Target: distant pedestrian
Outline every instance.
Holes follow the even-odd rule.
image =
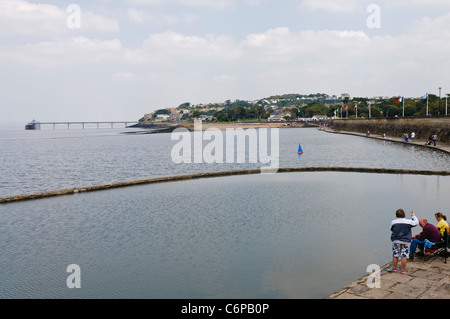
[[[386,138],[386,134],[384,132],[383,134],[383,138]]]
[[[432,137],[433,142],[434,146],[436,146],[437,136],[435,133]]]
[[[414,141],[415,141],[415,132],[414,131],[410,133],[412,134],[409,136],[411,136],[411,140]]]
[[[409,256],[410,251],[410,247],[412,239],[412,233],[411,228],[417,226],[419,222],[413,211],[411,213],[411,219],[406,219],[405,214],[403,209],[398,209],[395,214],[397,219],[392,220],[390,228],[391,232],[392,250],[393,254],[392,261],[392,266],[387,270],[390,272],[397,272],[397,265],[400,258],[401,260],[401,273],[404,274],[406,269],[407,260]]]
[[[407,133],[403,133],[402,140],[405,140],[403,141],[408,142],[409,141],[408,136],[408,134]]]

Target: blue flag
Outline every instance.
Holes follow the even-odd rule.
[[[422,98],[422,99],[426,99],[428,97],[428,93],[426,93]]]

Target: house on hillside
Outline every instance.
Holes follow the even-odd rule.
[[[155,118],[155,122],[159,122],[166,121],[170,120],[170,115],[166,114],[158,114]]]
[[[281,117],[276,113],[272,113],[268,119],[268,122],[282,122],[286,121],[285,119]]]

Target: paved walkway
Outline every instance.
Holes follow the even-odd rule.
[[[406,268],[406,274],[386,272],[391,265],[391,263],[381,267],[380,280],[380,288],[370,288],[373,282],[372,278],[368,281],[371,274],[368,274],[330,295],[327,299],[450,299],[450,259],[445,263],[437,258],[425,261],[419,257],[415,257],[420,259],[414,261],[408,260]]]
[[[393,142],[416,145],[429,148],[437,149],[445,152],[450,153],[450,144],[448,143],[442,143],[438,141],[436,146],[430,145],[425,145],[426,140],[422,139],[417,139],[414,141],[405,142],[404,140],[401,140],[400,136],[386,136],[386,138],[385,139],[382,135],[372,134],[368,137],[367,137],[365,133],[354,132],[348,131],[341,131],[337,132],[332,129],[327,127],[325,131],[330,133],[343,134],[354,135],[368,138],[372,138],[384,140],[388,140]]]

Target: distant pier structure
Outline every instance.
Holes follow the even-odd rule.
[[[101,124],[107,124],[109,127],[114,128],[114,126],[119,124],[123,125],[127,127],[131,124],[137,124],[139,121],[78,121],[58,122],[41,122],[34,120],[25,125],[26,130],[40,130],[42,125],[52,125],[54,130],[56,127],[56,125],[62,125],[66,126],[69,130],[71,125],[81,125],[81,128],[84,129],[86,125],[95,126],[99,129]]]

